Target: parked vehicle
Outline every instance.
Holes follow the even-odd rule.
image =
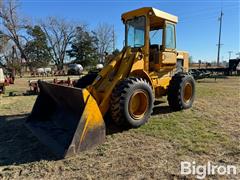
[[[39,75],[46,75],[51,74],[52,70],[51,68],[37,68],[36,70],[36,74]]]
[[[97,64],[96,67],[96,69],[100,70],[103,69],[104,65],[103,67],[103,64]]]
[[[83,68],[82,65],[78,64],[71,64],[67,67],[69,68],[68,71],[68,75],[79,75],[83,72]]]

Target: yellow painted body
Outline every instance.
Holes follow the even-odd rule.
[[[95,107],[97,107],[98,106],[96,102],[92,96],[89,93],[85,88],[83,91],[83,94],[84,102],[86,102],[86,105],[84,109],[82,117],[85,117],[86,119],[86,123],[83,130],[80,140],[80,144],[82,142],[86,135],[87,131],[94,129],[100,126],[102,126],[104,125],[104,121],[101,113],[99,109]],[[92,109],[96,109],[94,111],[94,113],[92,113]]]
[[[140,47],[129,47],[127,44],[119,54],[111,59],[99,73],[94,82],[85,89],[73,88],[40,81],[38,83],[40,89],[40,93],[34,105],[33,110],[26,123],[30,130],[59,157],[63,157],[70,156],[79,152],[90,148],[102,143],[105,139],[106,131],[105,122],[103,118],[110,107],[110,100],[114,88],[123,80],[129,77],[139,77],[148,81],[152,88],[156,98],[166,95],[168,87],[172,77],[178,69],[176,65],[181,62],[183,71],[188,71],[188,52],[178,51],[174,48],[170,49],[165,43],[166,39],[166,28],[169,24],[174,27],[174,32],[172,38],[176,40],[175,31],[175,24],[179,21],[177,17],[153,8],[141,8],[122,15],[123,22],[126,24],[127,20],[140,16],[144,16],[144,44]],[[130,114],[137,119],[141,119],[146,110],[147,112],[148,100],[146,93],[140,89],[132,95],[129,110]],[[162,44],[159,48],[155,49],[150,44],[150,31],[160,28],[163,29]],[[191,90],[189,86],[186,86],[187,92],[184,98],[188,102]]]
[[[93,147],[95,145],[94,142],[90,142],[94,140],[91,134],[93,132],[94,136],[100,138],[96,140],[97,144],[102,143],[105,138],[105,123],[101,112],[95,100],[91,95],[87,89],[83,89],[82,91],[82,95],[85,106],[79,122],[80,122],[84,125],[82,126],[78,126],[74,135],[74,137],[69,148],[68,149],[66,153],[66,157],[71,155],[86,149],[85,148],[86,144],[91,146],[93,143]],[[78,146],[75,146],[77,142]]]
[[[117,56],[112,58],[108,63],[101,71],[95,81],[87,88],[90,93],[95,99],[99,106],[99,108],[103,115],[108,111],[110,104],[110,98],[113,90],[118,83],[122,80],[128,77],[140,77],[146,79],[151,85],[155,94],[155,97],[158,98],[166,95],[167,89],[172,76],[176,67],[177,59],[182,59],[184,71],[188,71],[188,52],[178,52],[174,49],[169,49],[165,48],[164,51],[158,52],[152,55],[156,56],[156,57],[154,62],[150,62],[149,59],[150,52],[149,48],[149,34],[150,28],[161,26],[165,26],[166,23],[176,24],[178,20],[177,17],[161,11],[157,10],[153,8],[143,8],[126,13],[122,15],[123,22],[134,17],[139,16],[145,16],[146,18],[145,46],[140,48],[141,50],[128,47],[123,48],[123,49]],[[164,36],[163,39],[164,42]]]

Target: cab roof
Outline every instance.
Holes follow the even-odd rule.
[[[129,19],[131,19],[137,16],[145,15],[150,14],[148,15],[152,14],[150,18],[150,20],[151,24],[155,22],[155,23],[161,21],[166,20],[175,23],[179,22],[178,21],[178,17],[165,12],[159,10],[151,7],[144,7],[139,9],[138,9],[124,13],[122,15],[122,19],[125,21]]]

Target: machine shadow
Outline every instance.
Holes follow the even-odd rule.
[[[160,100],[156,100],[154,103],[154,107],[153,109],[152,116],[163,114],[167,114],[173,112],[173,111],[165,101]]]
[[[112,121],[110,116],[108,112],[107,115],[104,117],[106,125],[106,133],[107,135],[111,135],[116,133],[120,133],[128,130],[130,129],[128,127],[120,126],[117,125],[113,122]],[[153,111],[151,115],[154,116],[162,114],[167,114],[173,112],[169,106],[164,104],[166,103],[165,101],[157,100],[154,102],[154,106]]]
[[[109,111],[104,117],[104,119],[106,127],[106,135],[110,135],[123,132],[123,131],[127,131],[129,128],[123,126],[119,126],[115,124],[112,120]]]
[[[0,116],[0,166],[12,165],[16,165],[33,162],[43,160],[56,160],[56,157],[53,155],[51,153],[46,147],[39,142],[37,138],[33,136],[31,132],[26,128],[24,124],[26,119],[27,114],[23,115],[5,116]]]
[[[173,112],[173,111],[170,107],[166,105],[167,106],[155,106],[153,109],[152,117],[153,116],[154,116],[162,114],[167,114]]]
[[[0,116],[0,166],[17,165],[34,162],[42,160],[59,160],[56,156],[52,154],[50,150],[44,145],[26,128],[25,124],[26,118],[28,114],[22,115]],[[107,115],[104,117],[106,125],[106,135],[110,135],[123,132],[128,130],[130,128],[119,126],[113,123],[108,112]],[[163,102],[155,102],[155,106],[151,115],[164,114],[172,112],[168,106],[158,106]]]
[[[53,154],[51,152],[48,148],[39,141],[25,125],[25,122],[27,118],[28,114],[24,114],[22,115],[0,116],[0,166],[15,165],[19,165],[27,163],[36,162],[42,160],[58,160],[58,158]],[[126,128],[120,128],[112,123],[108,117],[106,117],[106,134],[108,135],[121,132],[127,130]]]

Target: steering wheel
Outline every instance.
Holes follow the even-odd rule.
[[[134,44],[134,47],[142,47],[144,45],[140,44]]]

